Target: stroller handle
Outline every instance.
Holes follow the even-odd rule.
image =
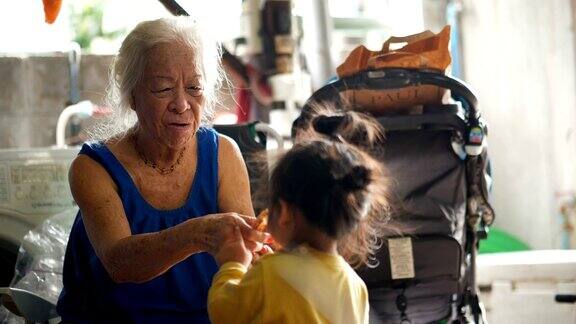
[[[385,68],[387,69],[373,70],[364,72],[329,83],[314,93],[307,102],[306,105],[311,102],[316,101],[325,101],[332,102],[340,99],[339,92],[346,90],[369,89],[395,89],[420,85],[432,85],[451,90],[453,99],[460,101],[471,119],[475,119],[479,118],[479,112],[477,109],[477,99],[475,95],[465,83],[457,78],[451,77],[439,72],[392,68]]]

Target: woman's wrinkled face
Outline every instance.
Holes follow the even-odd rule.
[[[192,138],[199,127],[203,109],[204,100],[203,89],[204,85],[201,68],[195,65],[195,55],[189,47],[178,43],[158,44],[148,51],[146,64],[142,78],[135,88],[132,93],[132,106],[138,117],[140,128],[155,140],[168,147],[176,149],[182,147]]]

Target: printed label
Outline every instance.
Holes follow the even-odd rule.
[[[412,243],[411,238],[407,237],[405,238],[400,238],[388,239],[388,245],[390,258],[391,270],[391,275],[393,280],[400,279],[414,278],[415,276]]]

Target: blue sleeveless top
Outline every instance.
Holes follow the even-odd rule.
[[[64,322],[79,322],[166,323],[209,323],[207,312],[207,297],[212,278],[218,269],[214,259],[207,253],[197,253],[175,265],[165,273],[145,283],[114,283],[101,263],[88,239],[80,213],[78,213],[72,228],[66,251],[63,272],[63,289],[59,298],[57,309]],[[218,184],[218,137],[214,129],[200,128],[196,135],[198,144],[197,169],[186,203],[182,207],[172,210],[157,210],[143,198],[126,170],[106,146],[98,141],[84,144],[79,154],[85,154],[103,166],[116,183],[132,233],[137,234],[160,231],[174,226],[189,219],[218,212],[217,202]]]

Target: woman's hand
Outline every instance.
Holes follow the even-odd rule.
[[[255,217],[247,216],[235,213],[222,213],[209,215],[202,217],[201,230],[201,243],[205,246],[205,250],[215,256],[221,249],[223,244],[229,238],[234,238],[233,228],[238,227],[244,242],[244,246],[251,252],[256,252],[261,250],[264,242],[269,238],[269,234],[255,229],[258,226],[259,222]]]

